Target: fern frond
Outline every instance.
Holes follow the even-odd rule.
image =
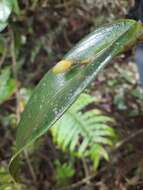
[[[101,157],[104,157],[107,161],[108,159],[108,154],[105,148],[105,145],[112,146],[113,142],[113,138],[115,138],[116,137],[115,132],[111,126],[108,124],[115,123],[114,119],[108,116],[103,115],[100,110],[96,109],[87,111],[83,113],[82,111],[88,104],[92,103],[96,100],[90,96],[86,94],[82,94],[78,99],[72,106],[62,117],[55,125],[51,130],[54,141],[63,151],[69,150],[70,153],[79,157],[80,158],[84,156],[90,158],[93,162],[94,167],[97,168]]]
[[[71,106],[70,110],[72,111],[73,109],[73,112],[80,110],[81,110],[85,107],[91,103],[95,101],[95,99],[91,96],[90,96],[87,94],[83,93],[80,97],[80,98],[77,99],[75,103]]]

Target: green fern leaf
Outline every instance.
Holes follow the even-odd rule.
[[[95,99],[89,95],[85,94],[82,94],[72,106],[54,126],[51,130],[54,142],[64,151],[68,151],[73,155],[75,155],[79,157],[79,158],[83,157],[87,157],[91,159],[93,161],[93,165],[95,169],[98,167],[99,163],[101,157],[104,157],[104,159],[108,160],[109,158],[108,154],[105,148],[105,145],[112,146],[113,144],[113,138],[115,138],[116,137],[114,129],[110,126],[108,125],[115,122],[114,119],[108,116],[103,115],[100,110],[96,109],[91,110],[84,112],[83,111],[84,108],[95,101]]]

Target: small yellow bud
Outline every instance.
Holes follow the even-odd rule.
[[[56,64],[53,68],[52,70],[54,74],[55,73],[56,74],[65,72],[66,71],[72,66],[73,62],[70,60],[62,60]]]

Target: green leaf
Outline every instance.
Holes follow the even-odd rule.
[[[75,174],[75,171],[73,165],[71,163],[67,163],[61,164],[58,159],[57,161],[56,159],[55,163],[55,167],[56,165],[55,170],[55,177],[58,185],[64,186],[68,184],[69,183],[69,179]]]
[[[9,17],[11,13],[12,9],[12,0],[1,0],[0,3],[0,33],[7,25],[7,20]]]
[[[8,23],[6,22],[1,22],[0,20],[0,33],[2,31],[7,27]]]
[[[12,0],[12,4],[13,10],[18,16],[20,14],[20,10],[19,5],[17,0]]]
[[[10,68],[6,68],[2,70],[0,76],[0,104],[9,99],[15,91],[16,89],[16,81],[10,77]]]
[[[105,148],[98,144],[94,144],[90,150],[89,149],[89,154],[93,161],[94,169],[96,170],[97,169],[99,165],[100,157],[102,157],[108,161],[109,159],[109,157],[107,151],[106,152]]]
[[[7,167],[3,164],[1,164],[0,169],[0,190],[21,190],[25,187],[23,185],[19,185],[13,182],[11,176],[9,174]]]
[[[12,1],[10,0],[1,0],[0,3],[0,22],[6,22],[12,10]]]
[[[60,117],[70,106],[76,99],[79,95],[95,78],[98,72],[117,55],[127,49],[137,41],[141,37],[141,33],[143,33],[143,29],[141,24],[135,21],[131,20],[120,20],[116,22],[100,28],[91,33],[80,42],[70,51],[65,55],[64,59],[68,59],[74,61],[79,60],[77,61],[91,60],[90,64],[75,67],[69,71],[59,74],[54,74],[51,70],[45,75],[36,88],[25,109],[18,127],[16,141],[16,152],[11,160],[10,167],[10,172],[14,179],[18,181],[19,156],[22,151],[28,146],[35,142],[38,138],[47,132],[47,131]],[[98,139],[99,141],[102,139]]]
[[[13,10],[17,15],[18,13],[19,15],[20,11],[17,0],[0,0],[0,33],[3,29],[4,30],[8,23],[7,22],[8,19],[12,11]]]

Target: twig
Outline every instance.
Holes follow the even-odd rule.
[[[82,160],[84,170],[86,178],[87,177],[89,176],[89,172],[87,164],[85,158],[81,158]]]
[[[138,137],[136,136],[142,135],[143,133],[143,129],[141,129],[137,131],[127,137],[118,143],[117,144],[114,150],[113,149],[113,153],[115,151],[117,151],[122,148],[127,144],[131,142],[132,141]]]
[[[89,182],[90,180],[96,176],[97,175],[92,175],[90,176],[89,176],[85,178],[84,178],[80,181],[78,181],[78,182],[65,187],[58,189],[59,190],[64,190],[73,189],[78,187]]]
[[[25,157],[30,171],[33,181],[36,182],[36,176],[33,168],[30,161],[29,156],[27,151],[25,149],[24,154]]]
[[[0,63],[0,68],[1,68],[5,60],[7,52],[7,48],[6,47],[1,58]]]
[[[20,112],[19,107],[20,97],[18,84],[17,79],[17,72],[16,65],[17,65],[15,52],[15,48],[14,35],[12,30],[11,33],[11,55],[13,67],[13,73],[16,80],[16,116],[17,124],[19,122],[20,118]]]

